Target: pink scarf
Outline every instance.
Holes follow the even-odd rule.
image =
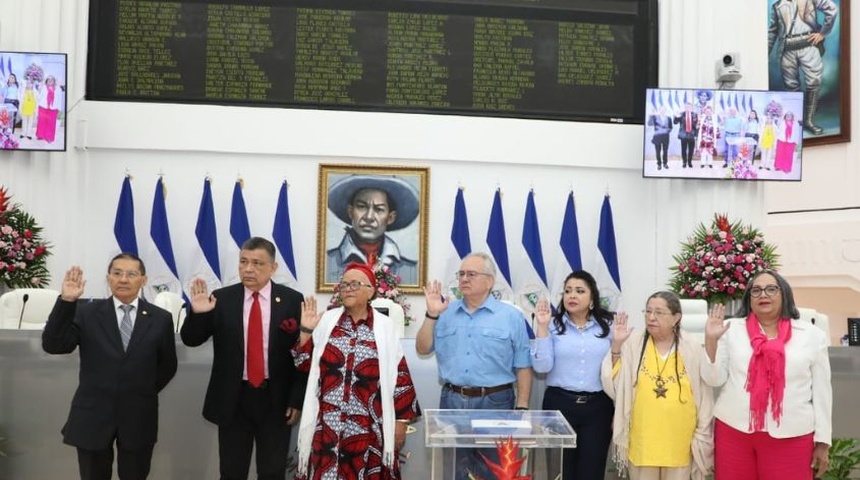
[[[780,317],[777,327],[778,333],[777,338],[770,341],[760,327],[758,319],[754,313],[750,313],[746,323],[748,333],[753,351],[753,355],[750,360],[745,388],[750,394],[750,431],[755,432],[764,430],[766,412],[769,398],[773,417],[779,426],[782,410],[782,406],[785,384],[785,343],[791,339],[791,324],[789,319]]]

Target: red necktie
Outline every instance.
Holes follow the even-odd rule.
[[[253,292],[253,301],[249,315],[247,338],[247,350],[246,355],[248,382],[254,387],[258,387],[264,382],[264,367],[263,344],[262,319],[261,309],[259,301],[259,292]]]
[[[686,132],[691,132],[691,114],[688,112],[687,111],[686,118]]]

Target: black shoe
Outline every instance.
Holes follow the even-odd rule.
[[[704,165],[700,165],[700,168],[704,168],[706,166]]]
[[[658,171],[662,169],[662,167],[659,163],[657,166]]]
[[[712,169],[713,167],[713,165],[708,165],[708,167]]]
[[[724,163],[724,166],[723,164],[722,168],[726,168],[728,167],[728,163]]]
[[[667,163],[664,163],[663,166],[663,168],[667,169],[669,168]]]

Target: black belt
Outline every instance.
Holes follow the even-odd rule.
[[[457,386],[446,382],[445,387],[459,394],[470,397],[479,397],[506,390],[511,389],[513,385],[512,383],[490,387],[475,387]]]
[[[256,386],[251,385],[251,383],[246,380],[243,380],[242,383],[243,387],[246,387],[252,389],[263,389],[268,388],[269,384],[269,380],[265,379],[260,385],[255,387]]]
[[[548,388],[556,389],[567,396],[571,397],[576,404],[584,404],[594,400],[600,396],[605,395],[603,391],[593,392],[582,392],[570,391],[560,387],[550,386]]]

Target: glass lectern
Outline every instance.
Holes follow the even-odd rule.
[[[463,455],[464,449],[495,449],[497,441],[510,437],[520,445],[518,456],[527,458],[520,471],[520,475],[532,475],[533,480],[553,480],[561,478],[561,448],[576,448],[576,434],[560,412],[536,410],[523,411],[513,410],[457,410],[429,409],[424,411],[426,445],[431,451],[431,480],[453,480],[462,477],[463,472],[457,472],[458,454]],[[537,455],[544,450],[548,455]]]

